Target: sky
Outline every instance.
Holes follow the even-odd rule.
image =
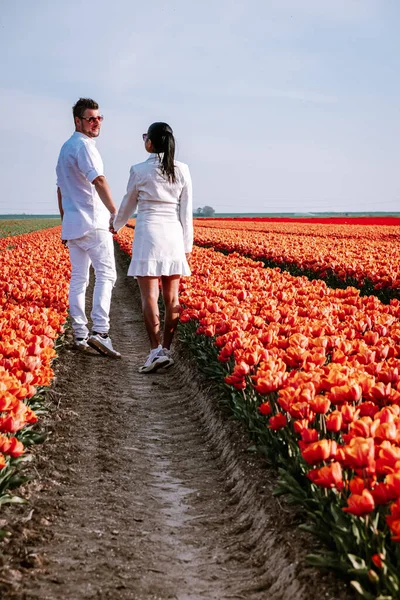
[[[353,212],[376,211],[400,212],[400,35],[400,2],[393,0],[179,0],[139,2],[130,0],[98,0],[92,3],[75,0],[0,0],[0,213],[57,214],[55,167],[61,146],[73,132],[72,106],[79,97],[93,97],[99,104],[104,120],[97,143],[117,207],[126,190],[130,166],[147,159],[141,136],[153,121],[166,121],[173,128],[177,143],[177,158],[189,164],[193,180],[194,208],[210,205],[218,212]]]

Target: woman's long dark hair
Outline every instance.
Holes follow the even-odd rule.
[[[169,182],[173,183],[176,182],[174,161],[175,151],[175,140],[172,129],[167,123],[161,122],[155,122],[148,129],[147,137],[151,140],[155,153],[159,154],[163,153],[162,160],[160,157],[160,166],[162,174],[167,178]]]

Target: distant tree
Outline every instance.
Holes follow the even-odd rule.
[[[195,209],[194,214],[197,217],[213,217],[215,214],[215,210],[210,206],[205,206],[203,207],[199,207]]]
[[[209,206],[204,206],[202,210],[202,216],[207,217],[212,217],[215,215],[215,211],[213,207]]]

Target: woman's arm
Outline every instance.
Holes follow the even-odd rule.
[[[138,198],[138,194],[137,175],[134,170],[134,167],[131,167],[129,180],[127,187],[127,191],[123,199],[113,224],[113,228],[117,231],[124,226],[135,211],[137,207]]]
[[[193,243],[193,221],[192,182],[190,172],[188,167],[186,164],[184,169],[182,169],[185,182],[180,197],[180,220],[183,228],[184,246],[185,253],[189,253],[192,251]]]

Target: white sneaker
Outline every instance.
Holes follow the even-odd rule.
[[[166,356],[168,359],[168,363],[164,365],[163,364],[163,368],[167,368],[171,367],[174,363],[174,359],[173,359],[171,354],[171,350],[166,348],[163,348],[162,351],[165,357]]]
[[[74,338],[74,347],[78,349],[80,351],[85,352],[90,349],[90,348],[88,344],[88,336],[84,338]]]
[[[162,346],[159,344],[158,348],[151,350],[143,366],[139,368],[139,373],[146,373],[155,371],[160,368],[165,367],[169,363],[169,359],[163,352]]]
[[[108,334],[93,332],[87,341],[88,345],[93,348],[101,354],[115,358],[121,358],[121,354],[115,350],[113,348],[111,340]]]

